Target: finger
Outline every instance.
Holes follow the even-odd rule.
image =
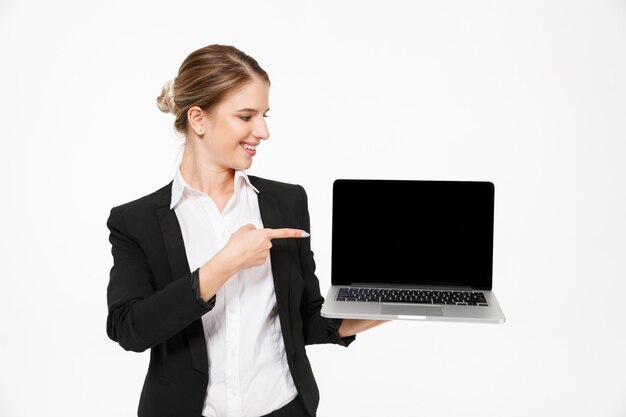
[[[267,233],[266,234],[269,239],[280,238],[305,238],[310,236],[310,234],[303,230],[299,229],[286,228],[276,229],[271,229],[267,228],[263,230]]]

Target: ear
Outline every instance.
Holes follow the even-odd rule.
[[[208,122],[208,118],[206,114],[199,106],[193,106],[187,110],[187,114],[189,126],[195,133],[196,135],[200,136],[204,135],[206,126]]]

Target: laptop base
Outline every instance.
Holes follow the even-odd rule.
[[[339,288],[347,286],[331,286],[325,299],[321,312],[322,316],[328,318],[340,318],[390,320],[417,320],[486,323],[505,323],[505,318],[493,291],[482,291],[489,305],[485,306],[433,305],[402,303],[336,301]]]

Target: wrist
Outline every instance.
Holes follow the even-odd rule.
[[[199,268],[199,287],[201,298],[206,301],[213,297],[229,278],[234,275],[237,271],[233,265],[228,260],[221,251],[220,251]]]
[[[240,260],[235,257],[231,255],[230,251],[228,250],[228,246],[225,246],[212,257],[207,263],[211,262],[213,264],[213,268],[221,275],[226,275],[227,278],[233,275],[238,272],[241,268],[240,264]]]
[[[338,335],[342,338],[343,338],[349,335],[348,332],[350,324],[348,321],[350,319],[343,319],[341,324],[338,330]]]

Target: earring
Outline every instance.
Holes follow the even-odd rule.
[[[198,132],[199,134],[203,134],[204,132],[203,128],[202,130],[201,128]]]

